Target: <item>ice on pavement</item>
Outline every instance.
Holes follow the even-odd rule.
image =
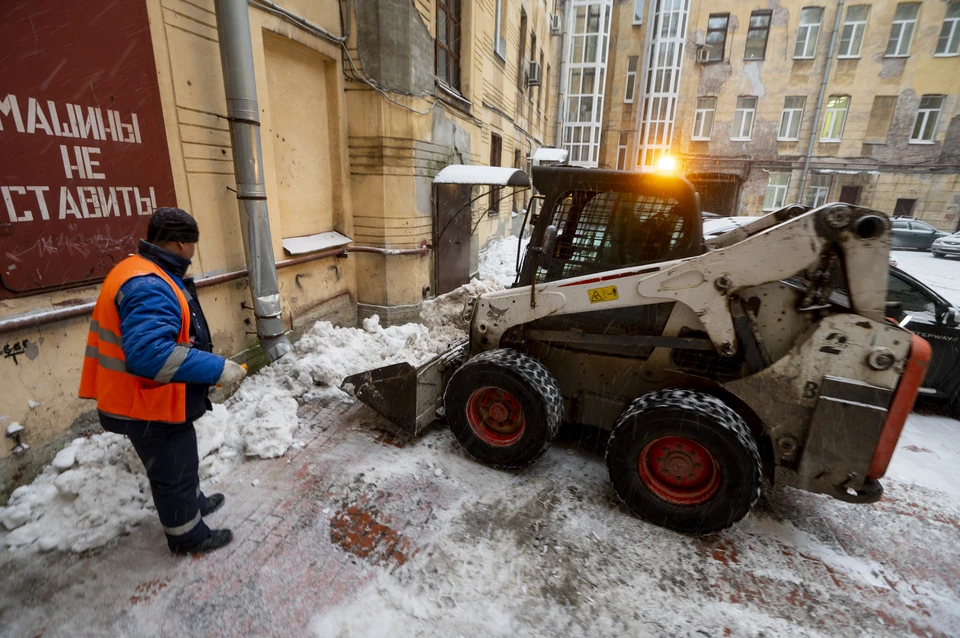
[[[294,345],[294,352],[246,379],[232,397],[196,422],[201,479],[216,479],[247,457],[272,458],[282,456],[296,441],[299,404],[316,400],[352,402],[352,397],[339,389],[342,380],[350,374],[402,361],[417,365],[446,350],[450,343],[466,335],[466,326],[460,317],[466,297],[499,290],[512,283],[519,239],[509,237],[491,243],[479,255],[479,279],[436,299],[425,302],[420,322],[383,328],[377,315],[364,320],[360,328],[338,327],[328,322],[318,322]],[[149,486],[140,461],[125,437],[106,433],[75,441],[61,452],[33,483],[17,488],[0,514],[0,540],[5,546],[37,550],[83,551],[98,547],[154,515]]]

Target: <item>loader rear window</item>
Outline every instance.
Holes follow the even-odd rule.
[[[679,249],[687,244],[687,236],[692,230],[676,209],[678,204],[676,199],[638,193],[574,191],[567,194],[557,208],[555,223],[558,230],[557,244],[548,270],[538,269],[537,282],[553,281],[613,269],[658,262],[688,256],[677,254]]]

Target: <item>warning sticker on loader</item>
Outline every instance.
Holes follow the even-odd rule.
[[[588,295],[591,303],[598,303],[611,301],[619,299],[616,285],[602,288],[588,289]]]

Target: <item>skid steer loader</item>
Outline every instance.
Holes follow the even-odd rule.
[[[882,213],[846,204],[786,207],[705,245],[697,196],[689,182],[677,177],[561,167],[533,168],[533,181],[543,200],[541,212],[531,218],[531,239],[513,288],[472,298],[464,309],[470,337],[421,367],[399,364],[354,375],[345,381],[362,401],[414,435],[441,414],[464,450],[478,461],[499,468],[521,468],[534,462],[549,448],[563,420],[611,430],[604,457],[616,494],[640,518],[684,533],[709,533],[728,527],[746,515],[759,497],[762,479],[859,503],[875,502],[883,494],[880,484],[930,358],[929,344],[885,318],[890,223]],[[846,308],[830,303],[831,293],[841,287],[850,299]]]

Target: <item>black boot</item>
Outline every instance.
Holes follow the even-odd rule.
[[[225,502],[225,496],[221,493],[216,493],[206,497],[206,506],[200,509],[201,516],[206,517],[218,510]]]
[[[232,541],[233,537],[232,531],[228,529],[216,529],[211,531],[211,535],[195,545],[171,550],[173,554],[177,555],[200,554],[207,553],[220,548],[228,544]]]

